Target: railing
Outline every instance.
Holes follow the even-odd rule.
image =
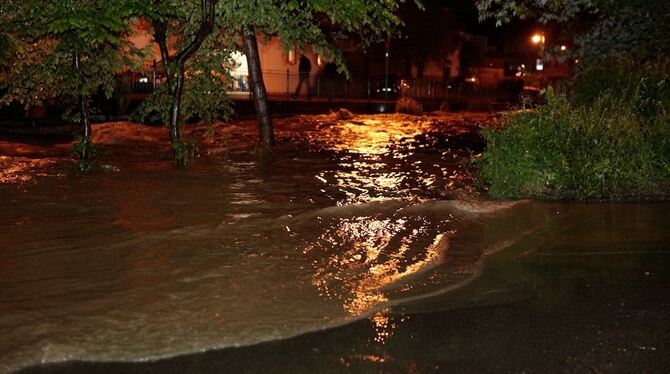
[[[454,85],[435,79],[403,79],[379,77],[361,80],[357,79],[348,80],[341,75],[318,74],[309,78],[309,84],[304,81],[300,88],[300,92],[296,92],[300,81],[300,75],[292,72],[288,70],[271,70],[263,71],[263,78],[268,95],[275,98],[280,97],[290,98],[298,96],[327,100],[367,99],[372,100],[394,100],[401,96],[409,97],[421,100],[443,101],[449,99],[465,99],[474,97],[495,95],[495,91],[482,89],[474,85]],[[149,94],[159,87],[164,80],[164,76],[160,63],[151,62],[144,65],[143,73],[127,72],[121,75],[121,79],[131,92],[137,94]],[[251,96],[249,77],[245,74],[233,75],[229,94],[233,97]]]

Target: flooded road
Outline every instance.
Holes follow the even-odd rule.
[[[359,116],[343,121],[331,116],[292,117],[277,121],[278,146],[272,153],[255,148],[253,123],[238,123],[212,129],[201,128],[191,133],[201,141],[203,158],[196,166],[177,171],[171,166],[165,130],[120,123],[95,126],[95,141],[104,150],[100,160],[112,170],[81,174],[61,155],[66,153],[67,145],[0,143],[0,221],[4,230],[0,238],[0,372],[10,371],[35,364],[71,360],[96,361],[142,361],[194,352],[268,342],[368,319],[379,344],[391,337],[398,323],[387,311],[401,307],[412,313],[517,300],[534,292],[531,284],[513,288],[519,292],[501,293],[498,280],[480,276],[490,254],[500,257],[530,256],[547,247],[556,248],[556,257],[585,251],[608,254],[612,246],[637,240],[639,251],[665,251],[669,235],[668,204],[572,204],[486,201],[479,198],[464,164],[484,146],[475,129],[495,121],[488,114],[442,117]],[[463,289],[468,289],[468,297],[453,297]]]

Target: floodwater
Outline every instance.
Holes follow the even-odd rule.
[[[410,313],[455,308],[461,303],[486,305],[527,296],[529,284],[512,293],[496,293],[497,285],[481,276],[485,264],[492,255],[525,256],[549,244],[563,255],[584,251],[598,254],[602,243],[644,242],[641,251],[656,250],[670,238],[669,204],[584,204],[487,201],[479,197],[465,165],[484,148],[476,128],[496,122],[491,115],[468,115],[443,117],[360,116],[341,121],[332,116],[301,116],[276,121],[278,145],[271,153],[254,146],[254,123],[243,122],[212,128],[201,127],[186,135],[200,138],[202,158],[195,166],[175,171],[170,162],[165,130],[122,123],[95,125],[95,140],[101,147],[106,170],[80,174],[64,156],[69,145],[0,141],[0,372],[12,371],[35,364],[71,360],[94,361],[143,361],[219,348],[243,346],[278,340],[368,319],[379,345],[391,338],[401,319],[389,317],[389,310],[401,306]],[[470,298],[448,296],[473,285]]]

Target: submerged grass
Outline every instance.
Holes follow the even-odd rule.
[[[640,112],[639,106],[633,105],[639,95],[622,95],[605,92],[598,95],[587,105],[581,105],[563,96],[549,92],[546,104],[535,109],[508,115],[504,128],[483,131],[487,142],[487,150],[478,163],[480,180],[489,187],[489,194],[495,198],[577,199],[581,200],[663,198],[670,196],[670,116],[660,102],[659,109],[652,117]]]

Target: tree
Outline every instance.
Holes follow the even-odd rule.
[[[494,18],[498,24],[510,21],[513,18],[522,17],[538,19],[542,23],[578,23],[581,32],[575,36],[576,45],[580,47],[579,52],[583,57],[594,60],[602,60],[612,58],[626,58],[644,62],[661,59],[668,60],[669,50],[661,47],[670,44],[670,20],[667,15],[670,14],[670,0],[651,1],[643,0],[558,0],[554,1],[538,0],[476,0],[481,19]]]
[[[0,68],[0,104],[19,102],[27,108],[57,98],[63,102],[77,103],[74,112],[78,112],[83,130],[81,142],[74,147],[80,158],[82,167],[88,167],[93,151],[89,103],[91,96],[101,90],[110,98],[114,88],[114,74],[131,63],[132,53],[119,53],[124,49],[131,51],[124,38],[128,31],[135,7],[135,0],[67,0],[55,2],[46,2],[34,0],[4,2],[0,8],[1,24],[0,37],[9,48],[9,55]]]
[[[155,111],[161,113],[168,124],[175,164],[182,165],[191,161],[192,145],[182,141],[179,126],[182,120],[194,116],[209,119],[213,118],[218,111],[229,107],[225,91],[226,74],[224,68],[230,65],[225,47],[220,41],[221,33],[214,33],[216,26],[216,9],[218,0],[157,0],[145,6],[144,13],[151,21],[154,40],[159,47],[162,64],[166,79],[165,84],[140,109],[145,115]],[[185,117],[183,104],[185,87],[188,104]]]
[[[340,72],[347,72],[342,54],[334,46],[333,41],[348,35],[355,35],[361,38],[367,43],[374,40],[383,40],[389,32],[402,23],[395,13],[403,0],[291,0],[287,1],[271,0],[221,2],[219,7],[221,27],[227,32],[235,33],[244,38],[244,43],[258,118],[261,144],[269,145],[274,142],[271,118],[268,107],[258,51],[257,34],[276,35],[281,39],[287,49],[297,46],[301,48],[308,44],[325,59],[336,63]]]
[[[600,0],[555,0],[551,1],[543,0],[476,0],[476,4],[480,14],[480,19],[494,18],[499,26],[516,18],[535,18],[544,23],[552,21],[564,22],[572,19],[577,15],[586,12],[591,12],[596,11],[596,4]]]

